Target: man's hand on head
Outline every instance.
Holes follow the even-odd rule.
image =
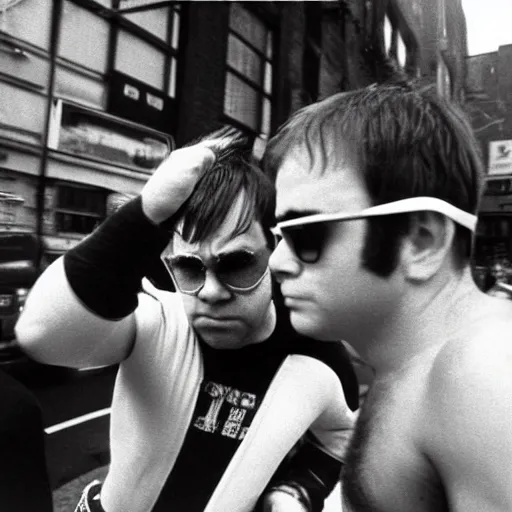
[[[212,149],[212,141],[205,141],[194,145],[173,151],[160,165],[145,185],[141,194],[143,211],[149,220],[158,225],[170,218],[191,195],[195,186],[205,171],[211,167],[215,160],[215,155]]]

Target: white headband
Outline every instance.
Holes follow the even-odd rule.
[[[357,212],[344,212],[317,214],[300,217],[277,223],[277,227],[281,229],[284,228],[309,224],[325,222],[349,220],[361,219],[369,217],[384,216],[395,214],[416,212],[421,211],[433,211],[444,215],[459,224],[467,228],[472,231],[475,231],[477,220],[477,216],[458,208],[443,200],[437,198],[424,196],[404,199],[383,204],[367,208]]]

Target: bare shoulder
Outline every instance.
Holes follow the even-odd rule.
[[[512,454],[512,311],[504,315],[499,304],[498,311],[483,316],[476,322],[469,322],[460,334],[446,342],[433,361],[426,384],[420,426],[422,448],[438,471],[450,500],[454,505],[453,510],[478,510],[497,511],[512,510],[512,496],[510,492],[510,472],[502,470],[509,467]]]
[[[457,336],[445,343],[433,362],[427,384],[426,395],[430,418],[438,420],[446,435],[450,432],[455,436],[462,429],[473,428],[475,433],[480,431],[483,436],[486,430],[489,433],[506,425],[511,426],[512,394],[512,307],[508,314],[504,314],[500,311],[487,317],[482,316],[479,322],[469,323],[467,328]]]
[[[457,398],[471,401],[479,399],[483,393],[501,395],[512,391],[512,309],[509,318],[495,317],[479,324],[473,325],[458,336],[448,341],[439,352],[432,365],[430,383],[434,391],[441,391],[449,400]]]

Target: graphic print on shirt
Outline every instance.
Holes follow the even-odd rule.
[[[202,431],[234,439],[241,440],[245,437],[257,409],[258,400],[256,394],[242,391],[229,386],[211,381],[202,382],[196,409],[198,413],[193,422],[194,427]]]

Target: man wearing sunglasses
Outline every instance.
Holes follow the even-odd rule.
[[[373,86],[360,90],[338,94],[300,110],[268,143],[263,166],[276,175],[278,225],[273,231],[282,238],[269,261],[279,283],[295,329],[317,339],[345,339],[376,372],[359,417],[342,477],[344,512],[482,512],[512,511],[512,309],[511,302],[485,296],[474,283],[470,266],[471,247],[482,180],[482,165],[471,129],[457,108],[427,91],[406,84]]]
[[[343,385],[351,408],[358,407],[357,382],[343,346],[339,343],[321,344],[295,333],[277,295],[274,299],[268,261],[275,240],[269,229],[274,223],[275,192],[271,181],[249,160],[243,139],[228,132],[220,132],[195,145],[175,151],[154,173],[139,196],[122,207],[88,238],[47,269],[33,289],[16,330],[21,344],[33,358],[56,364],[80,367],[120,363],[111,412],[111,464],[98,502],[96,485],[85,489],[82,507],[95,506],[108,512],[161,512],[170,510],[196,512],[252,512],[265,493],[264,510],[274,512],[321,511],[324,499],[338,480],[346,443],[353,426],[353,413],[347,405]],[[163,263],[178,293],[172,293],[149,285],[142,276],[159,274],[155,270]]]

